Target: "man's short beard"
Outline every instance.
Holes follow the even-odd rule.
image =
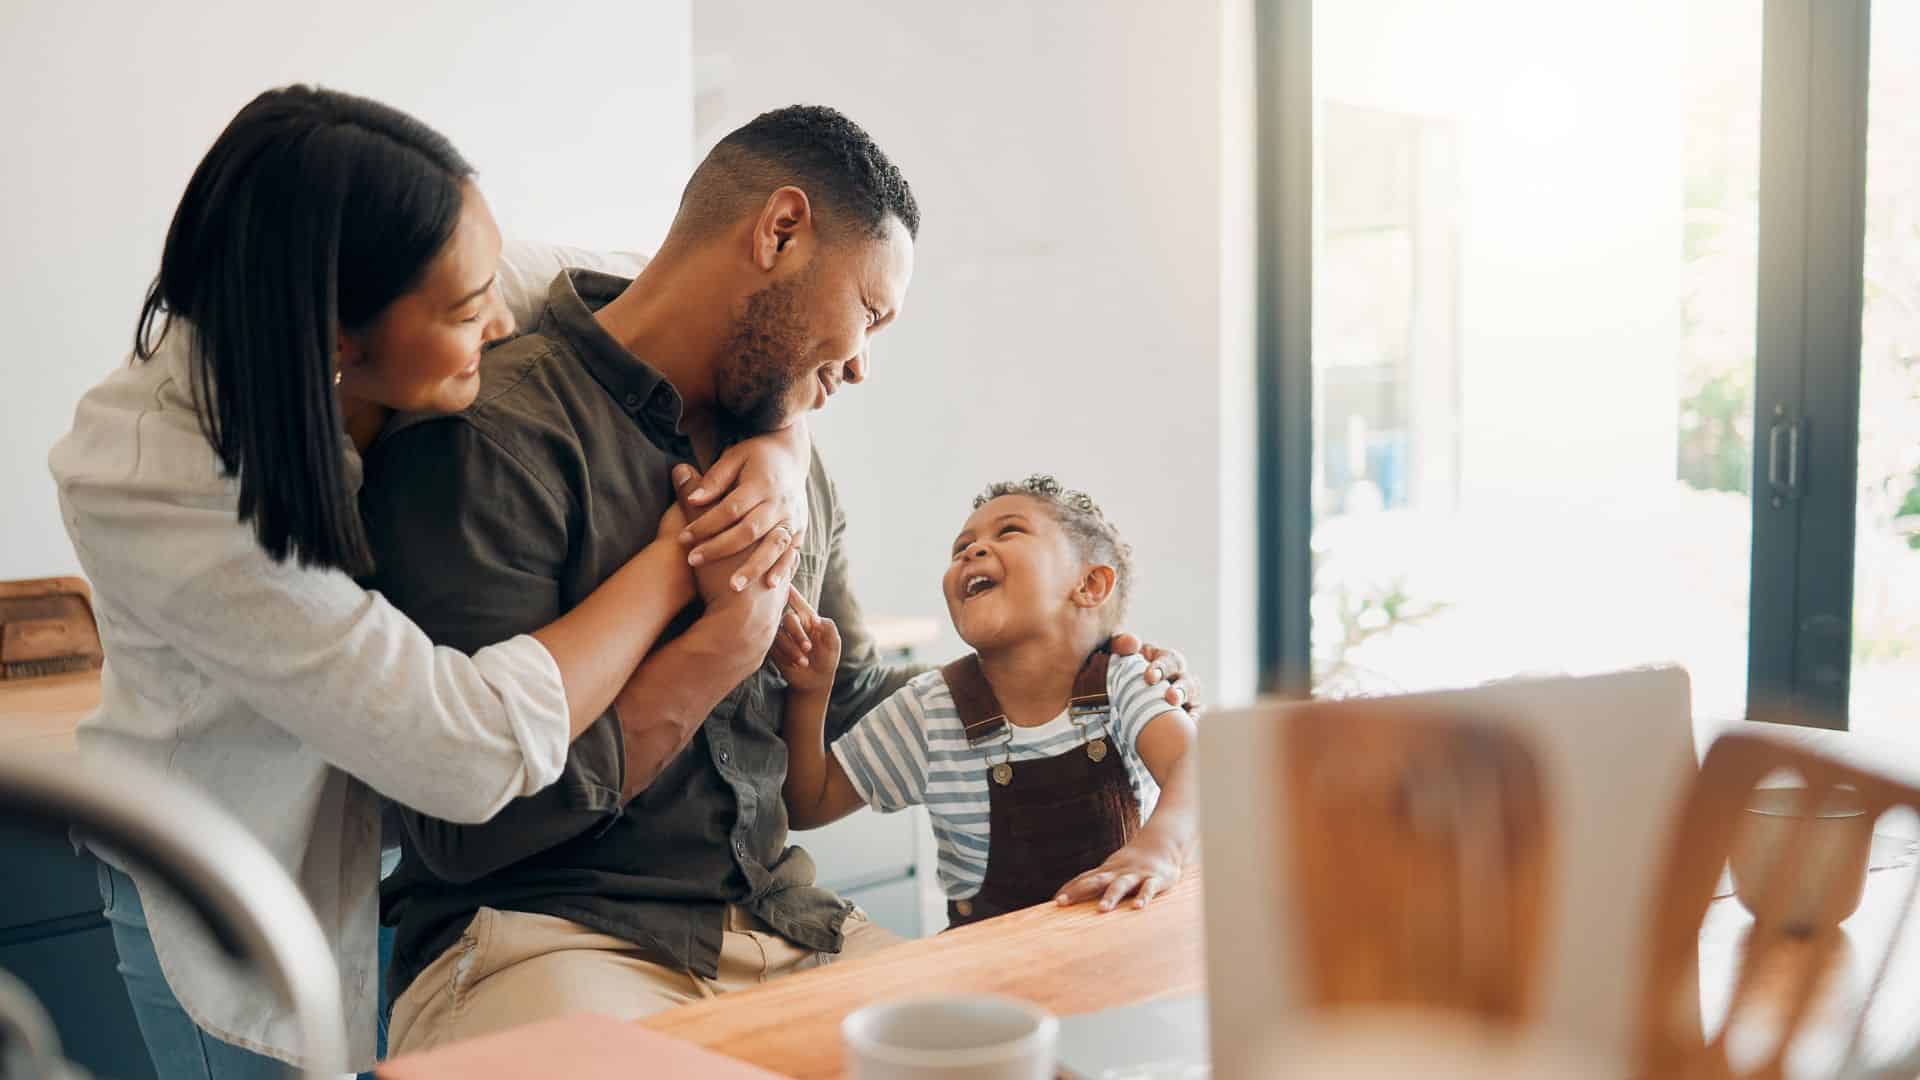
[[[777,429],[786,423],[794,387],[803,376],[807,335],[801,299],[811,273],[810,269],[791,279],[770,284],[749,297],[744,312],[735,318],[732,333],[716,382],[719,428],[728,440],[751,437]]]

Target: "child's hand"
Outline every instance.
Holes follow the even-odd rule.
[[[780,631],[776,634],[772,654],[782,675],[794,690],[811,693],[831,690],[841,651],[841,641],[834,621],[816,614],[798,590],[790,589],[787,606]]]
[[[1143,908],[1157,895],[1177,884],[1184,870],[1184,855],[1178,847],[1142,833],[1095,868],[1078,876],[1064,886],[1057,895],[1057,902],[1064,907],[1099,897],[1101,912],[1111,911],[1130,896],[1138,895],[1133,907]]]

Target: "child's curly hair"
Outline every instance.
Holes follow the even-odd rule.
[[[1114,570],[1115,582],[1104,622],[1109,631],[1117,627],[1126,614],[1134,582],[1132,550],[1092,498],[1083,492],[1066,488],[1052,475],[1034,474],[1022,481],[1005,481],[992,484],[973,501],[973,508],[977,510],[993,499],[1009,495],[1027,496],[1045,505],[1082,558],[1093,563],[1111,566]]]

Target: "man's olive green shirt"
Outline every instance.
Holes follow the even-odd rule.
[[[462,414],[401,418],[369,450],[361,502],[379,568],[370,582],[439,642],[470,652],[547,625],[579,603],[652,540],[674,495],[669,474],[675,463],[694,463],[693,448],[680,429],[683,400],[663,376],[604,332],[592,314],[628,286],[626,279],[571,269],[554,280],[548,308],[533,331],[494,348],[484,356],[480,398]],[[612,709],[572,744],[563,774],[550,788],[516,800],[486,825],[456,825],[404,810],[403,862],[383,886],[383,920],[397,929],[389,986],[392,999],[461,934],[481,906],[558,916],[632,942],[648,960],[714,977],[727,904],[742,905],[799,946],[837,952],[848,904],[814,884],[814,867],[804,850],[790,846],[782,791],[788,754],[781,738],[785,685],[770,660],[727,695],[655,781],[624,807],[622,733]],[[830,741],[919,670],[882,666],[850,587],[842,513],[831,481],[816,455],[808,486],[811,526],[802,541],[794,585],[839,628],[844,644],[827,721]],[[668,638],[692,623],[691,610],[669,627]]]

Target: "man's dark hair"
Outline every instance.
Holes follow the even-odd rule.
[[[158,271],[141,308],[133,351],[140,362],[151,361],[176,317],[191,331],[193,383],[201,427],[226,473],[238,477],[238,517],[252,524],[263,548],[276,559],[358,573],[371,569],[371,557],[341,443],[343,425],[334,390],[338,329],[365,330],[399,297],[413,289],[454,231],[464,203],[464,182],[474,171],[446,138],[412,117],[376,101],[300,85],[263,92],[237,114],[196,167],[171,222]]]
[[[1044,474],[1035,474],[1022,481],[995,482],[973,500],[973,508],[977,510],[994,499],[1010,495],[1026,496],[1040,502],[1062,528],[1078,555],[1087,562],[1110,566],[1114,569],[1115,583],[1104,623],[1109,632],[1119,625],[1129,606],[1135,578],[1131,549],[1095,501],[1086,493],[1066,488],[1054,477]]]
[[[806,192],[822,231],[848,229],[863,237],[880,237],[889,218],[897,219],[912,238],[917,238],[920,211],[905,177],[859,125],[831,107],[796,105],[766,112],[723,138],[697,167],[684,190],[677,219],[699,235],[730,224],[760,207],[772,192],[788,184]]]

